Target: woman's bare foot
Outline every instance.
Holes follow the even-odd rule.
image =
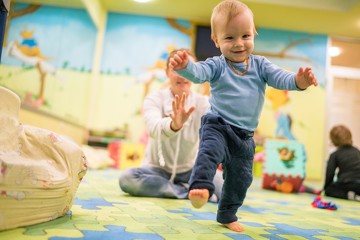
[[[206,189],[191,189],[189,193],[189,198],[193,207],[197,208],[201,208],[204,204],[206,204],[209,198],[209,191]]]
[[[244,229],[239,223],[235,221],[235,222],[230,223],[226,224],[223,224],[223,225],[231,230],[236,232],[240,232],[244,231]]]

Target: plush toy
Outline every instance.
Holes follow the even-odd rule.
[[[273,190],[279,191],[285,193],[291,193],[293,190],[293,184],[289,181],[283,181],[279,178],[278,178],[271,183],[271,188],[272,186]]]
[[[265,145],[265,153],[262,172],[263,181],[262,186],[265,189],[275,190],[286,193],[297,193],[302,185],[305,175],[305,169],[306,155],[304,145],[298,141],[294,141],[278,139],[267,139]]]
[[[322,200],[321,196],[317,196],[312,203],[312,206],[316,208],[318,208],[330,210],[337,210],[337,206],[333,203]]]

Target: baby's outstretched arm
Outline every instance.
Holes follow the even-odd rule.
[[[174,56],[169,59],[169,67],[175,70],[180,70],[186,68],[187,64],[188,64],[189,58],[188,53],[185,51],[178,51]]]
[[[298,88],[303,89],[303,90],[312,85],[317,86],[318,84],[317,80],[313,72],[312,72],[310,67],[306,67],[304,70],[302,67],[300,67],[296,75],[296,84]]]

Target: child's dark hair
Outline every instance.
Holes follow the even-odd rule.
[[[350,131],[346,126],[342,125],[337,125],[332,128],[330,132],[330,138],[332,142],[336,147],[340,147],[346,145],[352,145],[352,136]]]

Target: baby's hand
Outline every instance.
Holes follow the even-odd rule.
[[[180,70],[186,68],[187,65],[189,60],[188,53],[185,51],[177,51],[174,56],[169,59],[169,67],[174,70]]]
[[[302,67],[300,67],[296,75],[296,83],[297,87],[301,89],[305,89],[310,86],[312,85],[317,86],[318,84],[317,80],[313,72],[312,72],[310,67],[306,67],[304,70]]]

